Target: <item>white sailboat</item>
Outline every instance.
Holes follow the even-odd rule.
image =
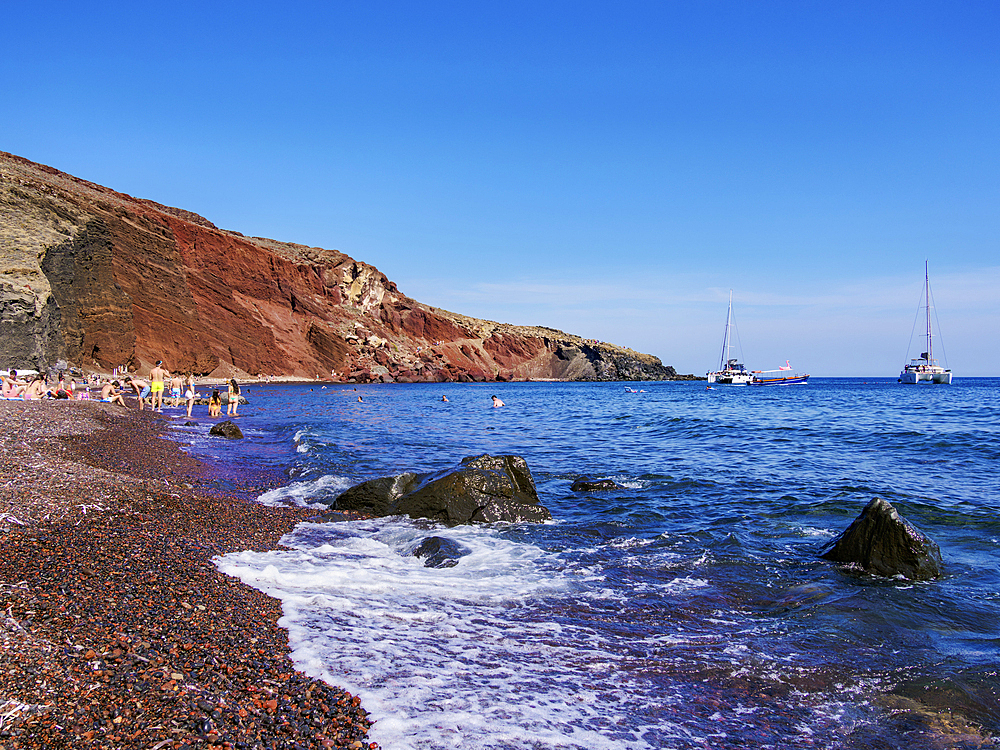
[[[921,353],[919,358],[911,359],[910,363],[905,364],[897,382],[908,384],[931,383],[938,384],[952,384],[952,373],[950,369],[939,366],[933,355],[933,341],[931,319],[931,303],[930,298],[928,264],[925,260],[925,285],[924,296],[926,315],[926,351]]]
[[[732,290],[731,290],[723,345],[719,368],[717,371],[707,373],[708,383],[714,383],[732,385],[748,385],[753,379],[753,375],[736,359],[731,357],[732,299]]]

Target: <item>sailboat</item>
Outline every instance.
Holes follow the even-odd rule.
[[[939,366],[933,355],[933,341],[931,319],[931,309],[928,264],[925,260],[925,285],[924,296],[926,315],[926,351],[922,352],[919,358],[911,359],[910,363],[905,364],[897,382],[907,384],[929,383],[942,384],[952,384],[952,370]]]
[[[719,368],[717,371],[707,373],[708,382],[713,383],[733,385],[746,385],[753,380],[752,374],[736,359],[731,357],[732,299],[732,290],[730,290],[729,305],[723,345]]]

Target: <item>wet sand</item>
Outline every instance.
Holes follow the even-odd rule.
[[[287,633],[277,625],[280,603],[218,572],[210,558],[230,551],[274,549],[283,534],[313,511],[267,508],[250,500],[254,493],[279,483],[282,478],[240,471],[240,496],[222,496],[215,488],[221,470],[186,455],[172,442],[159,437],[165,423],[162,416],[86,401],[0,401],[0,747],[7,748],[286,748],[377,747],[365,739],[370,722],[356,697],[296,672],[288,656]]]

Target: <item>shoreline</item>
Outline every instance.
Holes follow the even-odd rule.
[[[234,551],[276,549],[282,535],[316,512],[305,508],[269,508],[250,499],[281,479],[239,468],[240,497],[212,490],[213,479],[226,471],[183,453],[177,443],[161,437],[167,425],[160,416],[95,401],[0,401],[0,643],[0,745],[11,750],[58,747],[143,748],[367,748],[370,722],[357,697],[296,671],[289,657],[287,632],[277,624],[281,603],[216,570],[212,557]]]

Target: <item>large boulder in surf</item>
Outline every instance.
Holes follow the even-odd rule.
[[[900,576],[912,580],[929,580],[941,576],[943,564],[939,546],[904,520],[888,501],[880,498],[874,498],[842,535],[825,546],[820,556],[831,561],[847,564],[867,573],[890,577]]]
[[[436,520],[450,526],[473,523],[506,522],[540,522],[552,519],[549,511],[540,504],[534,482],[526,463],[522,457],[482,455],[463,459],[458,467],[440,472],[420,474],[409,473],[370,480],[347,490],[330,503],[331,509],[356,511],[376,516],[399,515]]]
[[[223,437],[231,439],[242,439],[244,435],[238,426],[230,420],[213,425],[209,432],[210,435]]]

